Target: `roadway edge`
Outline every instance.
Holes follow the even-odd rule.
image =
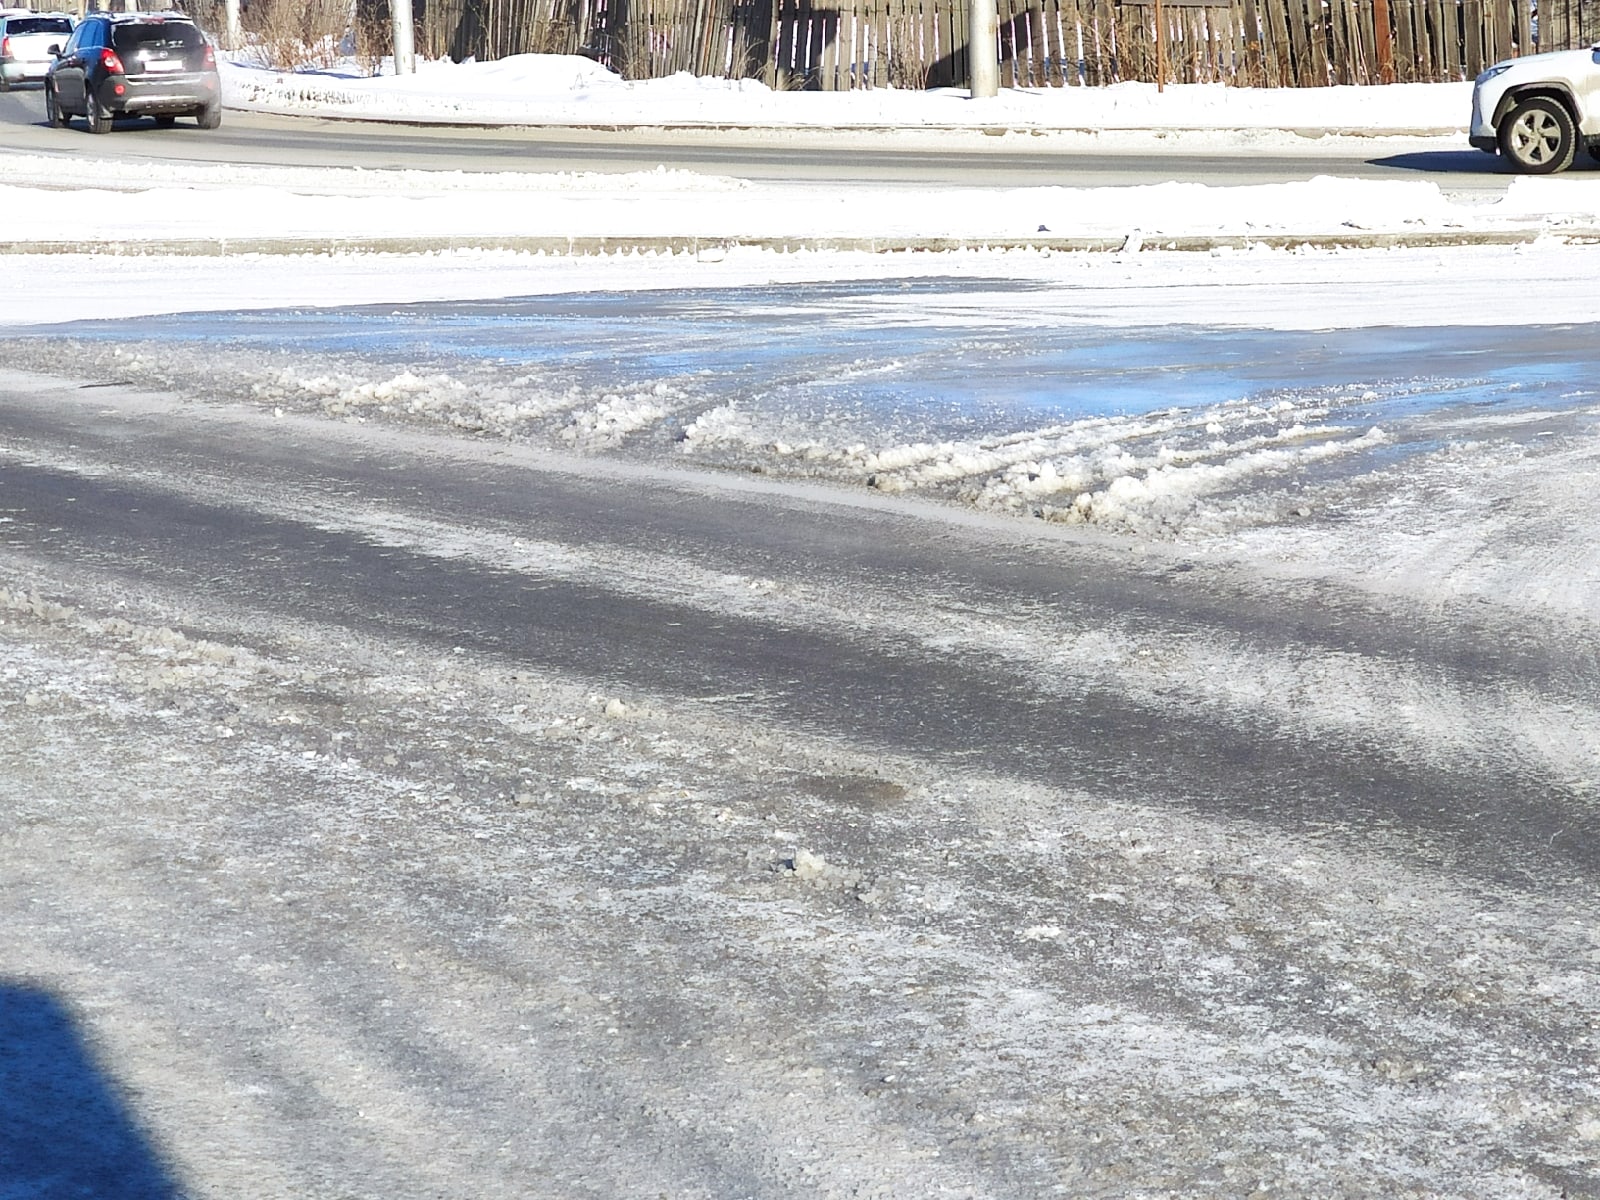
[[[646,236],[470,236],[345,238],[214,237],[109,241],[45,241],[0,239],[0,256],[48,255],[209,257],[368,254],[409,255],[465,251],[506,252],[563,257],[614,255],[691,255],[702,258],[746,248],[781,253],[937,253],[998,251],[1102,253],[1128,251],[1208,252],[1215,250],[1286,249],[1382,249],[1522,245],[1548,238],[1566,244],[1600,243],[1600,226],[1569,226],[1556,230],[1541,226],[1498,230],[1358,231],[1315,233],[1164,235],[1145,233],[1138,245],[1130,245],[1126,235],[978,237],[719,237],[676,235]]]

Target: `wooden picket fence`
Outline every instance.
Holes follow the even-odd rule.
[[[1539,5],[1539,31],[1540,49],[1560,49],[1586,47],[1600,41],[1600,0],[1544,0]]]
[[[962,86],[967,80],[968,0],[416,0],[419,50],[432,56],[495,58],[528,52],[587,53],[632,78],[655,78],[683,71],[699,75],[760,79],[777,88],[828,90]],[[1380,47],[1375,0],[1162,0],[1164,82],[1294,87],[1470,79],[1487,64],[1535,49],[1529,0],[1387,0],[1388,41]],[[999,5],[1001,84],[1022,87],[1089,86],[1157,79],[1156,12],[1153,0],[988,0]],[[1600,34],[1600,0],[1546,0],[1539,50],[1579,45]]]

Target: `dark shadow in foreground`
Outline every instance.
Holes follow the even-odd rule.
[[[1444,174],[1508,175],[1515,174],[1502,157],[1467,147],[1457,150],[1426,151],[1405,153],[1369,160],[1369,165],[1409,171]],[[1579,171],[1594,169],[1596,164],[1587,154],[1579,152],[1570,170]]]
[[[0,979],[0,1196],[45,1200],[92,1197],[96,1200],[179,1200],[183,1193],[153,1149],[116,1084],[100,1069],[80,1037],[72,1014],[56,996],[24,982]]]

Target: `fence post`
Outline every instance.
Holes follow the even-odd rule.
[[[1392,48],[1392,33],[1388,0],[1374,0],[1374,37],[1379,81],[1384,84],[1391,84],[1395,82],[1395,77]]]
[[[1158,93],[1164,93],[1165,70],[1165,48],[1166,38],[1162,0],[1154,0],[1155,45],[1156,57],[1156,77]]]

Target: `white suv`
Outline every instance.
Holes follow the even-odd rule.
[[[52,61],[51,47],[63,44],[72,33],[73,20],[64,13],[37,14],[24,10],[0,10],[0,91],[8,91],[15,85],[42,81]]]
[[[1496,63],[1475,80],[1469,141],[1477,148],[1493,154],[1497,149],[1516,172],[1545,175],[1570,167],[1580,147],[1600,159],[1600,45],[1590,49],[1543,53]]]

